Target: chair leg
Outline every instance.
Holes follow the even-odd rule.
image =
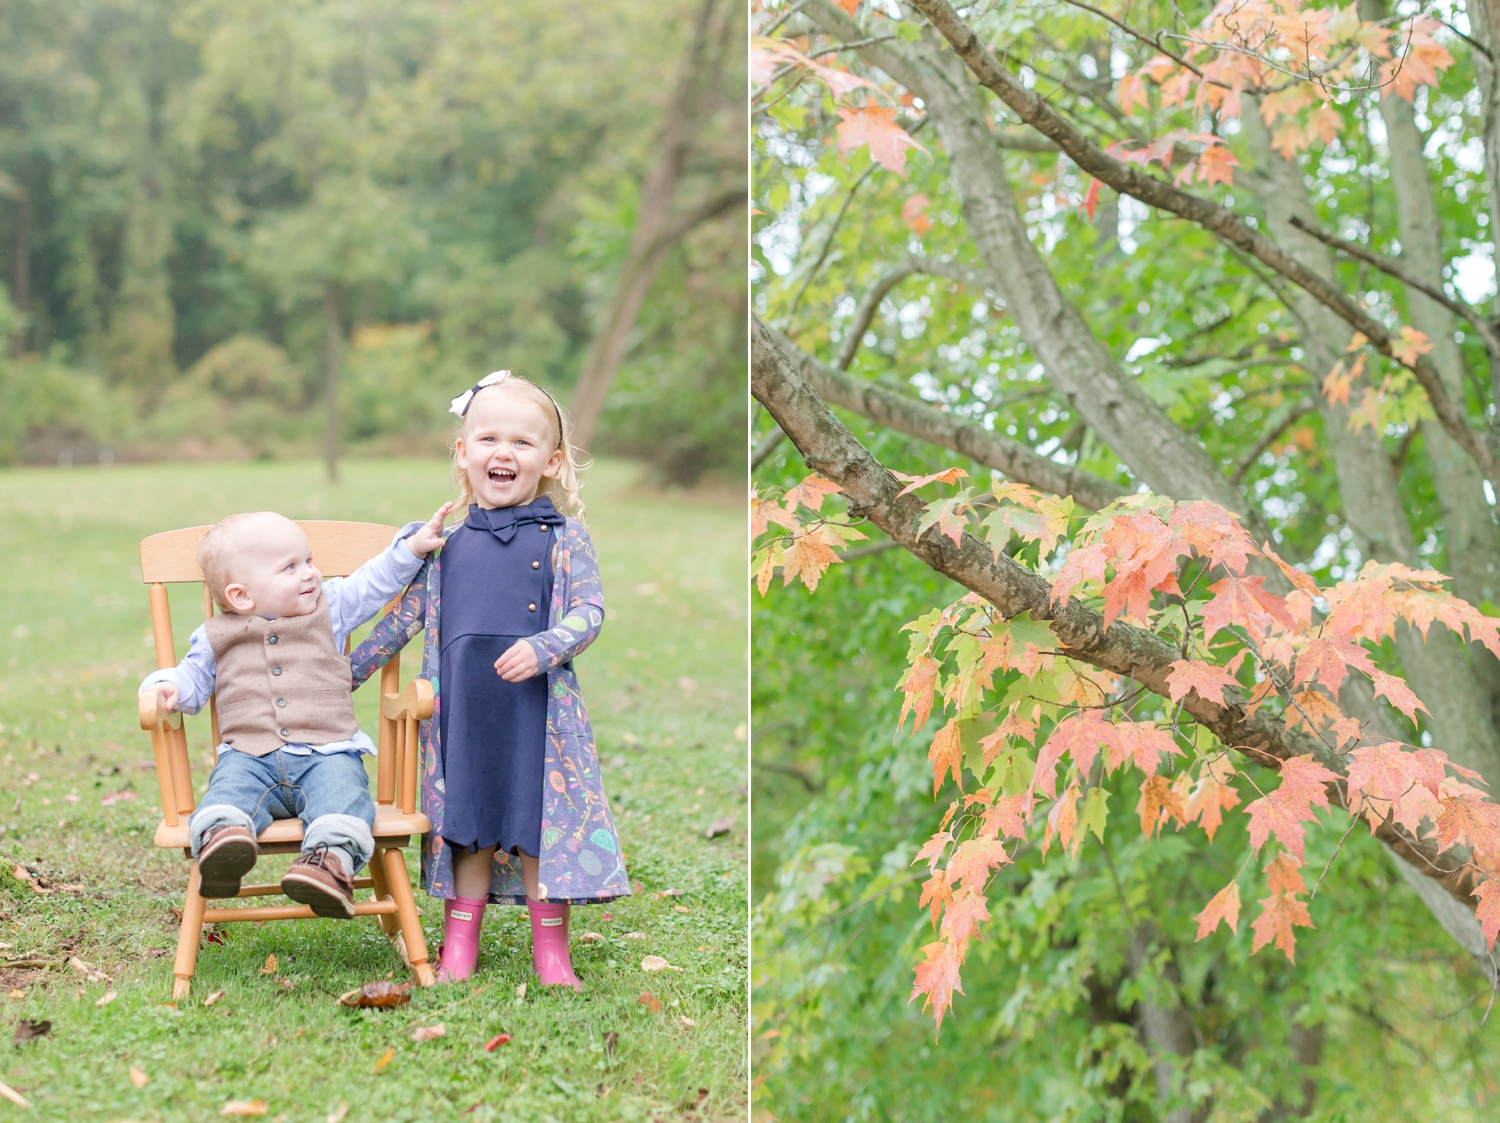
[[[428,955],[418,910],[413,896],[402,850],[398,848],[389,848],[379,856],[384,863],[388,887],[396,903],[402,935],[405,942],[408,960],[419,984],[426,988],[436,984],[435,971],[428,961]]]
[[[369,863],[369,868],[374,896],[377,901],[392,898],[383,863],[377,851]],[[395,937],[400,931],[400,922],[394,914],[378,914],[377,918],[384,934],[388,937]]]
[[[173,1001],[185,1000],[189,995],[201,938],[206,903],[200,892],[200,870],[195,860],[191,865],[189,881],[183,909],[178,945],[174,965]]]

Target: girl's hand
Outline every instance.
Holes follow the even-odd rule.
[[[408,547],[416,558],[424,559],[435,549],[444,544],[442,529],[444,519],[454,506],[453,502],[448,502],[438,509],[428,522],[406,540]]]
[[[534,647],[524,640],[517,640],[494,664],[497,674],[507,682],[518,683],[528,680],[536,675],[539,669],[539,662]]]

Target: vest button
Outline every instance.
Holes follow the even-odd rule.
[[[285,728],[279,730],[279,734],[281,737],[286,738],[290,736],[289,730]]]
[[[528,604],[528,611],[534,612],[537,610],[537,606],[534,602]]]
[[[544,524],[539,524],[538,529],[543,533],[547,533],[548,527]]]
[[[276,705],[279,707],[285,707],[286,701],[284,697],[282,698],[276,698]]]
[[[540,565],[539,560],[534,560],[531,564],[532,569],[539,569]]]
[[[273,645],[278,642],[278,637],[276,634],[272,634],[267,637],[267,642]]]
[[[277,665],[272,667],[272,674],[278,676],[282,673],[282,669],[280,665]]]

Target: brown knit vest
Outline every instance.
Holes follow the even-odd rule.
[[[321,745],[347,740],[358,731],[352,700],[352,672],[348,657],[336,650],[327,599],[320,594],[317,609],[310,615],[269,620],[255,615],[221,614],[207,621],[204,627],[217,663],[216,696],[222,742],[250,755],[262,757],[287,743]]]

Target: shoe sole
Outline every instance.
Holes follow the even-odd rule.
[[[289,874],[280,882],[283,893],[292,900],[310,907],[316,916],[327,918],[349,919],[355,916],[352,902],[330,890],[321,882],[297,877],[293,874]]]
[[[258,849],[252,840],[233,840],[224,842],[199,859],[200,885],[200,895],[209,898],[233,898],[239,894],[241,880],[256,864],[258,857]]]

